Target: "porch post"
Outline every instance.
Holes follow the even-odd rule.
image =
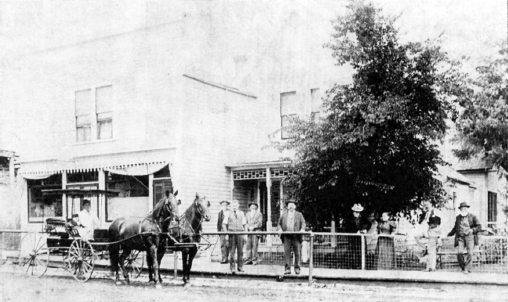
[[[266,177],[267,197],[267,220],[266,224],[267,224],[266,230],[269,231],[273,230],[272,229],[271,212],[271,180],[270,169],[268,166],[266,169]],[[272,246],[272,237],[274,236],[267,236],[267,246]]]
[[[68,195],[64,194],[62,196],[62,216],[66,219],[71,218],[73,217],[68,217],[68,208],[67,210],[68,203],[67,196]],[[67,171],[62,171],[62,189],[66,189],[67,183]]]
[[[234,191],[234,175],[232,169],[230,172],[230,201],[232,201],[234,196],[233,197]]]
[[[105,195],[101,194],[98,194],[99,220],[100,218],[102,224],[106,222],[105,211]],[[101,169],[99,170],[98,171],[98,188],[101,190],[106,190],[106,182],[105,171]]]
[[[153,174],[149,174],[149,196],[148,207],[150,211],[153,210],[154,202],[154,190],[153,188],[154,176]],[[164,195],[164,192],[163,193]]]

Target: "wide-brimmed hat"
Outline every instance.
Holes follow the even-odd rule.
[[[259,205],[255,202],[251,202],[248,204],[248,208],[252,207],[251,206],[251,205],[255,205],[257,210],[259,207]]]
[[[221,204],[226,203],[228,206],[230,203],[230,202],[226,200],[224,200],[219,203]]]
[[[239,201],[235,199],[236,200],[232,200],[231,205],[239,205]]]
[[[296,205],[297,203],[295,199],[291,198],[292,199],[288,199],[286,202],[286,206],[287,205],[290,203],[292,203]]]
[[[458,208],[461,209],[459,208],[465,207],[469,208],[471,206],[466,202],[461,202]]]
[[[359,204],[355,204],[352,208],[353,211],[357,212],[361,212],[365,209]]]

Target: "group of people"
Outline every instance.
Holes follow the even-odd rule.
[[[397,231],[397,226],[395,222],[391,220],[389,212],[383,212],[375,230],[371,231],[376,220],[361,216],[361,212],[365,209],[359,204],[355,204],[352,208],[353,213],[345,218],[343,222],[343,231],[347,233],[360,234],[379,234],[375,254],[377,269],[391,269],[395,267],[395,248],[394,237],[385,235],[394,235]],[[471,271],[471,263],[475,246],[478,245],[478,234],[481,230],[481,225],[477,217],[469,212],[470,207],[466,202],[462,202],[459,206],[460,213],[456,218],[454,226],[447,236],[455,236],[455,247],[458,247],[457,256],[458,262],[461,269],[464,274],[469,274]],[[420,217],[418,230],[414,237],[417,243],[425,248],[425,253],[426,267],[424,271],[431,272],[436,270],[437,254],[438,247],[441,246],[442,231],[441,228],[441,216],[429,201],[423,202],[422,211]],[[362,250],[361,245],[363,236],[348,236],[347,241],[348,245],[347,260],[348,268],[358,269],[361,265]],[[373,218],[372,214],[369,218]]]
[[[262,230],[263,220],[262,214],[258,210],[258,204],[252,202],[248,204],[249,212],[246,214],[239,210],[239,203],[237,199],[230,202],[225,200],[220,203],[222,208],[218,215],[217,228],[219,232],[228,232],[228,235],[223,235],[219,236],[222,258],[220,263],[225,264],[229,262],[231,273],[244,272],[243,265],[257,265],[258,261],[258,245],[260,235],[255,234],[247,235],[246,260],[243,260],[244,235],[236,235],[231,233],[238,232],[257,232]],[[302,235],[294,234],[283,234],[283,232],[301,232],[305,230],[305,220],[302,214],[296,210],[296,202],[292,199],[287,202],[287,210],[281,216],[278,223],[278,230],[284,245],[285,267],[285,275],[291,274],[291,249],[295,257],[293,266],[295,274],[300,275]]]

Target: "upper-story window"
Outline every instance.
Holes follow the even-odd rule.
[[[92,102],[91,97],[91,89],[85,89],[87,90],[76,91],[75,96],[75,107],[76,129],[76,138],[77,142],[83,142],[91,140],[91,114],[90,116]]]
[[[313,88],[315,89],[311,89],[311,119],[314,123],[318,121],[320,117],[320,113],[322,109],[322,102],[320,90],[319,88]]]
[[[289,137],[288,131],[287,127],[289,126],[290,117],[295,116],[298,112],[298,105],[295,91],[290,92],[280,93],[280,99],[281,121],[281,139],[288,139]]]
[[[106,139],[111,139],[113,136],[113,119],[112,112],[113,114],[112,105],[112,86],[108,86],[104,87],[96,88],[96,108],[97,130],[97,140]]]
[[[92,89],[88,89],[77,91],[75,93],[75,108],[76,130],[76,142],[85,142],[93,140],[98,140],[111,139],[113,136],[113,107],[112,86],[104,86],[95,89],[95,94],[92,94]],[[96,136],[91,134],[96,132]]]

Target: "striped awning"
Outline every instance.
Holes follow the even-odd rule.
[[[94,171],[108,169],[115,169],[120,170],[132,166],[142,166],[158,164],[167,164],[171,165],[174,161],[175,152],[175,148],[166,148],[164,149],[159,149],[125,152],[92,155],[75,157],[64,160],[53,159],[47,160],[20,162],[20,168],[19,172],[23,175],[45,175],[66,172],[70,173]]]

